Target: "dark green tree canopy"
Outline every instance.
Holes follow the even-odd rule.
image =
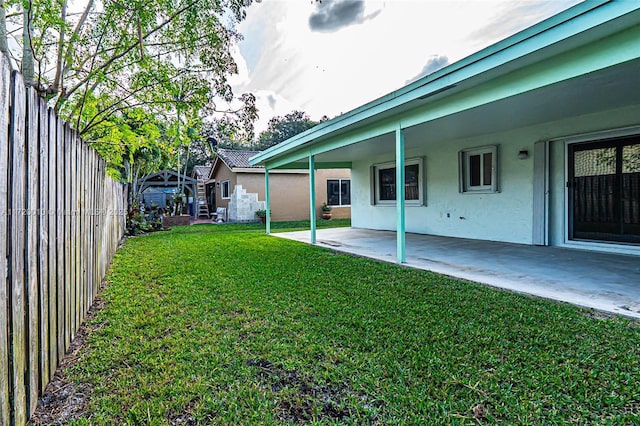
[[[244,114],[255,118],[255,99],[250,95],[235,98],[227,78],[238,71],[230,49],[241,37],[236,30],[237,24],[244,19],[250,0],[0,0],[0,50],[14,68],[22,72],[28,85],[34,87],[41,96],[46,97],[62,118],[71,123],[84,139],[96,144],[103,144],[100,150],[114,170],[122,167],[124,159],[120,154],[130,149],[117,144],[130,143],[139,136],[146,143],[155,143],[149,136],[149,129],[136,124],[141,113],[152,118],[152,124],[159,124],[162,145],[171,142],[173,153],[181,152],[179,147],[190,139],[181,133],[188,128],[197,128],[200,118],[213,113]],[[127,136],[118,140],[118,133]]]
[[[266,149],[290,138],[309,129],[322,122],[328,120],[328,117],[324,116],[317,122],[313,120],[304,112],[296,110],[282,117],[278,116],[274,117],[269,120],[268,128],[259,135],[257,143],[257,149],[262,150]]]

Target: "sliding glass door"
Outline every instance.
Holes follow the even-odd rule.
[[[636,136],[570,145],[569,150],[569,238],[576,240],[589,240],[640,244],[640,136]]]

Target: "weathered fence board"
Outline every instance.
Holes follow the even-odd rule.
[[[38,119],[38,112],[37,105],[39,99],[34,89],[30,87],[27,89],[26,118],[26,145],[27,155],[26,184],[27,188],[26,207],[26,245],[25,249],[27,268],[26,285],[27,350],[28,357],[27,362],[28,392],[27,396],[28,412],[32,412],[36,408],[39,389],[40,368],[39,363],[39,322],[38,255],[38,233],[39,170]]]
[[[63,213],[64,217],[64,283],[66,283],[63,288],[64,292],[64,352],[69,347],[71,340],[71,296],[75,283],[71,274],[72,260],[71,254],[72,250],[71,237],[72,239],[71,220],[72,210],[73,206],[71,198],[73,189],[72,142],[68,130],[68,125],[63,122],[63,133],[65,162],[64,160],[65,175],[64,192],[65,205]]]
[[[56,165],[57,175],[56,180],[57,184],[56,201],[56,234],[57,255],[56,259],[57,271],[56,283],[57,287],[57,347],[58,359],[61,359],[64,355],[66,347],[65,342],[66,329],[65,316],[65,283],[68,283],[65,270],[66,248],[65,240],[66,234],[65,228],[66,224],[66,192],[65,166],[64,168],[66,158],[65,151],[63,124],[62,120],[55,118],[56,144]]]
[[[39,398],[69,346],[97,293],[100,283],[124,233],[126,207],[122,185],[113,181],[107,176],[104,162],[95,151],[82,142],[77,132],[57,117],[32,88],[25,88],[21,74],[9,71],[5,57],[0,54],[0,127],[6,130],[0,133],[0,381],[0,425],[24,425],[36,406]]]
[[[8,268],[3,265],[0,269],[0,425],[10,424],[10,372],[9,365],[10,359],[9,336],[9,322],[8,287],[9,283]],[[7,132],[0,132],[0,260],[5,262],[8,257],[9,215],[8,193],[9,183],[8,177],[10,167],[9,160],[9,141]],[[10,73],[5,59],[3,56],[0,60],[0,128],[7,129],[9,125]]]
[[[11,334],[13,374],[13,399],[15,422],[21,424],[25,422],[27,417],[27,392],[25,378],[27,367],[27,355],[24,350],[27,344],[27,333],[25,325],[25,309],[26,311],[24,262],[25,254],[25,229],[26,187],[25,183],[26,177],[27,161],[25,149],[25,104],[26,96],[24,83],[20,74],[13,72],[11,76],[13,81],[12,87],[13,91],[11,98],[11,128],[9,132],[11,152],[11,250],[11,294],[9,298],[11,305]]]
[[[50,353],[49,362],[50,377],[52,376],[58,363],[58,356],[57,337],[60,331],[57,324],[58,302],[57,282],[58,272],[57,264],[58,260],[57,255],[57,224],[58,216],[57,203],[58,185],[57,181],[58,175],[57,170],[57,134],[56,130],[57,122],[55,115],[52,110],[48,109],[48,144],[49,148],[48,189],[49,244],[48,261],[49,305],[49,349]]]
[[[26,110],[25,106],[26,94],[22,76],[16,72],[12,72],[12,85],[10,135],[10,145],[12,162],[11,183],[11,214],[10,218],[11,234],[10,246],[11,260],[11,270],[10,274],[11,288],[10,300],[11,310],[12,362],[13,367],[12,376],[14,413],[16,425],[25,423],[27,416],[27,398],[25,381],[27,358],[26,350],[27,340],[25,322],[25,245],[26,169],[25,134]]]
[[[39,189],[38,224],[39,230],[38,265],[39,273],[38,280],[39,292],[40,344],[40,389],[44,389],[50,378],[50,370],[49,359],[50,355],[49,340],[50,330],[49,311],[50,307],[49,286],[49,229],[50,225],[49,204],[49,144],[48,140],[49,130],[49,118],[47,106],[43,99],[38,99],[37,107],[38,111],[39,170]]]

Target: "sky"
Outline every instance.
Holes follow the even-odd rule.
[[[283,115],[295,110],[306,111],[315,121],[324,115],[332,118],[389,93],[420,77],[442,68],[574,5],[580,0],[341,0],[262,0],[251,5],[247,11],[247,17],[237,29],[245,38],[236,46],[234,54],[240,72],[230,80],[236,94],[250,92],[256,95],[260,118],[256,124],[256,134],[265,129],[270,118]]]

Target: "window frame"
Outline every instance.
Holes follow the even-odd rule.
[[[230,181],[229,179],[222,181],[220,186],[221,190],[221,199],[229,199],[231,198],[231,194]],[[225,197],[224,194],[224,189],[226,183],[228,196]]]
[[[351,178],[326,178],[327,188],[327,196],[326,201],[328,206],[335,207],[351,207]],[[339,194],[339,200],[340,204],[329,204],[329,185],[330,181],[337,181],[340,189]],[[350,182],[349,183],[349,204],[342,204],[342,183],[346,181]]]
[[[486,194],[499,192],[498,179],[499,175],[498,170],[499,159],[498,154],[498,145],[485,146],[466,149],[459,151],[459,192],[463,194]],[[470,157],[480,155],[480,173],[481,185],[471,185]],[[484,154],[491,154],[491,184],[484,184]]]
[[[405,206],[421,206],[425,205],[426,199],[425,192],[426,184],[424,160],[424,157],[413,157],[405,160],[404,164],[405,168],[405,186],[406,184],[406,166],[418,165],[418,200],[407,200],[405,197]],[[380,193],[379,174],[380,170],[386,170],[393,169],[395,177],[396,162],[387,162],[385,163],[379,163],[371,166],[372,172],[372,204],[377,205],[387,205],[389,206],[396,205],[396,200],[380,200]]]

